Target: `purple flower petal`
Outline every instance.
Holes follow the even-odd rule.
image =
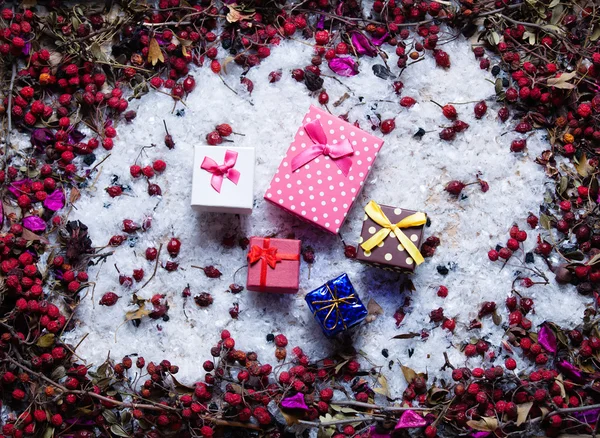
[[[33,232],[38,232],[45,231],[46,227],[46,222],[39,217],[32,215],[33,216],[28,216],[23,219],[23,227]]]
[[[65,197],[63,191],[59,189],[57,189],[49,195],[47,197],[44,201],[43,205],[50,210],[57,211],[63,208],[65,204]]]
[[[321,14],[318,20],[316,28],[321,30],[324,29],[325,16]]]
[[[380,46],[385,42],[389,35],[389,34],[387,31],[384,35],[379,38],[375,38],[371,39],[372,44],[376,46]]]
[[[68,137],[68,143],[70,144],[74,144],[79,143],[84,139],[86,135],[80,131],[75,129],[69,132]]]
[[[47,128],[39,128],[33,130],[31,134],[30,141],[32,145],[41,153],[49,143],[54,143],[55,139],[55,135],[54,135],[53,131]]]
[[[476,438],[484,438],[489,436],[490,434],[490,432],[483,431],[479,431],[477,432],[473,432],[471,435],[471,437]]]
[[[389,438],[391,437],[390,433],[378,433],[375,426],[372,426],[369,432],[370,434],[369,433],[370,438]]]
[[[583,375],[582,371],[566,360],[561,361],[556,364],[560,371],[568,377],[576,381],[581,382],[583,379]]]
[[[342,16],[343,15],[344,1],[340,1],[338,4],[338,6],[336,8],[336,14],[340,16]]]
[[[340,76],[350,77],[356,75],[358,72],[358,67],[356,62],[353,58],[349,57],[337,57],[331,59],[328,64],[330,69]]]
[[[588,424],[595,423],[598,419],[600,415],[600,409],[592,409],[587,411],[579,412],[575,412],[573,415],[579,420]]]
[[[402,415],[395,428],[396,429],[414,428],[423,427],[427,425],[427,423],[423,417],[415,412],[411,410],[406,410]]]
[[[33,181],[28,178],[24,178],[26,179],[16,180],[18,181],[13,181],[8,188],[9,191],[16,197],[17,197],[24,193],[22,193],[21,188],[23,185],[27,185],[32,183]]]
[[[4,217],[4,213],[3,208],[4,210],[3,204],[0,200],[0,229],[3,225]]]
[[[547,351],[552,353],[556,353],[557,349],[557,341],[556,336],[552,329],[545,323],[541,328],[538,333],[538,343]]]
[[[286,398],[281,401],[281,407],[289,409],[294,409],[307,410],[309,409],[305,402],[303,393],[297,393],[296,395]]]
[[[30,53],[32,45],[31,46],[31,42],[27,42],[23,48],[22,51],[23,54],[27,56]]]
[[[352,44],[358,54],[365,55],[373,57],[377,54],[377,50],[373,46],[369,40],[363,34],[358,32],[353,32],[351,38]]]

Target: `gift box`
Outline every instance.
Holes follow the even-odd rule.
[[[405,272],[413,272],[416,266],[423,262],[423,258],[419,250],[423,237],[423,229],[428,217],[423,213],[378,204],[371,200],[365,208],[365,214],[356,259],[364,262],[388,269]]]
[[[321,326],[324,333],[327,337],[332,337],[357,325],[365,319],[368,313],[365,307],[356,293],[346,273],[330,281],[306,295],[305,299],[316,320]]]
[[[233,213],[240,214],[251,214],[253,206],[253,195],[255,156],[254,148],[239,147],[195,146],[191,204],[195,210],[203,212]]]
[[[331,233],[337,234],[361,189],[383,144],[382,140],[312,105],[264,195],[264,198],[269,202]]]
[[[249,245],[250,249],[247,255],[248,260],[247,289],[253,291],[280,293],[296,293],[299,288],[299,277],[301,244],[301,240],[254,237],[250,237]]]

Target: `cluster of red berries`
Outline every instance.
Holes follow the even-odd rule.
[[[214,131],[210,132],[206,137],[207,143],[212,146],[221,144],[224,140],[222,139],[229,136],[234,132],[229,124],[224,123],[216,126]]]
[[[510,259],[515,251],[522,249],[522,243],[526,240],[528,236],[526,231],[519,229],[518,225],[513,225],[510,230],[510,237],[507,241],[505,247],[497,246],[496,249],[492,249],[488,251],[488,258],[492,261],[496,261],[500,258],[506,261]]]

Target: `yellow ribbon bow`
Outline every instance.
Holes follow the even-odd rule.
[[[417,266],[423,263],[424,259],[419,250],[400,228],[405,228],[414,227],[425,224],[427,219],[425,214],[420,212],[411,215],[403,219],[394,225],[383,212],[380,206],[374,201],[370,201],[365,208],[366,214],[375,222],[382,227],[379,231],[361,245],[364,251],[370,251],[380,243],[384,241],[389,234],[393,231],[396,237],[413,259]]]
[[[340,299],[337,295],[337,289],[335,286],[333,292],[328,284],[325,285],[332,298],[331,300],[323,300],[313,301],[311,305],[324,305],[313,312],[314,315],[322,311],[327,311],[327,314],[323,320],[323,326],[325,329],[330,331],[335,329],[341,321],[346,330],[347,326],[341,313],[339,306],[341,304],[346,304],[351,305],[356,304],[356,297],[354,293]],[[334,325],[330,327],[327,326],[327,321],[334,312],[335,312],[336,317]]]

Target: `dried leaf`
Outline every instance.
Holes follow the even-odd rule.
[[[108,58],[106,54],[102,49],[100,45],[96,42],[95,42],[90,45],[89,49],[93,57],[97,60],[103,62],[107,62]]]
[[[410,368],[403,365],[402,364],[401,369],[405,379],[409,384],[416,378],[417,374],[415,371]]]
[[[105,410],[102,414],[103,416],[110,425],[118,423],[118,420],[115,414],[110,410]]]
[[[301,413],[297,415],[292,413],[286,412],[281,410],[280,412],[281,414],[284,418],[288,426],[293,426],[291,425],[297,424],[300,419],[305,414]]]
[[[366,320],[367,323],[370,323],[376,320],[379,315],[383,315],[384,311],[382,307],[372,298],[368,301],[367,308],[368,314]]]
[[[29,9],[35,7],[37,4],[37,0],[23,0],[21,4],[21,7],[24,9]]]
[[[572,89],[576,86],[568,82],[568,81],[572,79],[576,76],[577,72],[571,72],[569,73],[563,73],[560,77],[556,78],[549,78],[547,81],[547,85],[563,89]]]
[[[584,151],[575,166],[577,171],[580,176],[585,177],[589,176],[591,172],[593,172],[594,169],[589,163],[586,155]]]
[[[335,373],[337,374],[343,367],[344,366],[348,363],[350,359],[347,359],[337,364],[335,368]]]
[[[497,311],[494,311],[492,314],[492,319],[494,324],[498,326],[500,325],[502,321],[502,317],[499,315]]]
[[[71,204],[75,203],[80,197],[81,196],[80,192],[76,187],[72,187],[70,194],[69,200]]]
[[[160,47],[156,39],[152,37],[149,43],[148,60],[154,67],[158,61],[164,64],[164,56]]]
[[[110,428],[111,432],[117,436],[129,438],[130,436],[123,428],[122,426],[117,424],[113,424]]]
[[[566,190],[568,186],[569,181],[567,177],[566,176],[562,176],[560,180],[558,190],[558,194],[562,196],[563,194]]]
[[[230,23],[232,23],[244,20],[249,20],[253,18],[255,14],[255,13],[246,14],[242,14],[241,11],[236,8],[237,4],[233,3],[235,4],[226,5],[229,9],[229,11],[226,17],[226,20]]]
[[[541,214],[540,217],[540,224],[544,229],[549,230],[551,227],[552,218],[549,216],[545,214]]]
[[[390,396],[388,382],[387,384],[387,379],[382,375],[380,375],[377,380],[381,387],[375,388],[372,390],[377,393],[385,396],[388,397]]]
[[[590,40],[593,41],[600,39],[600,25],[596,25],[592,34],[590,37]]]
[[[492,432],[498,428],[498,422],[496,418],[488,417],[482,417],[479,421],[471,420],[467,422],[467,425],[473,429],[477,430],[484,431]]]
[[[42,236],[36,234],[27,229],[23,229],[23,233],[22,231],[21,237],[28,241],[38,241],[46,244],[50,243],[48,239]]]
[[[144,316],[148,316],[153,311],[145,308],[145,303],[142,303],[139,308],[135,311],[130,311],[126,313],[125,317],[126,321],[129,321],[143,318]]]
[[[410,332],[411,333],[400,334],[393,337],[392,339],[411,339],[416,337],[420,337],[421,335],[420,333]]]
[[[229,56],[225,58],[221,64],[221,66],[223,73],[227,74],[227,65],[233,61],[235,57]]]
[[[516,426],[519,426],[525,422],[533,404],[532,402],[526,402],[528,403],[524,403],[517,406],[517,417]]]
[[[52,438],[54,435],[54,431],[55,431],[54,427],[49,427],[45,430],[44,434],[42,438]]]
[[[38,347],[45,348],[49,347],[53,345],[55,336],[51,333],[49,333],[44,335],[39,338],[36,344]]]

